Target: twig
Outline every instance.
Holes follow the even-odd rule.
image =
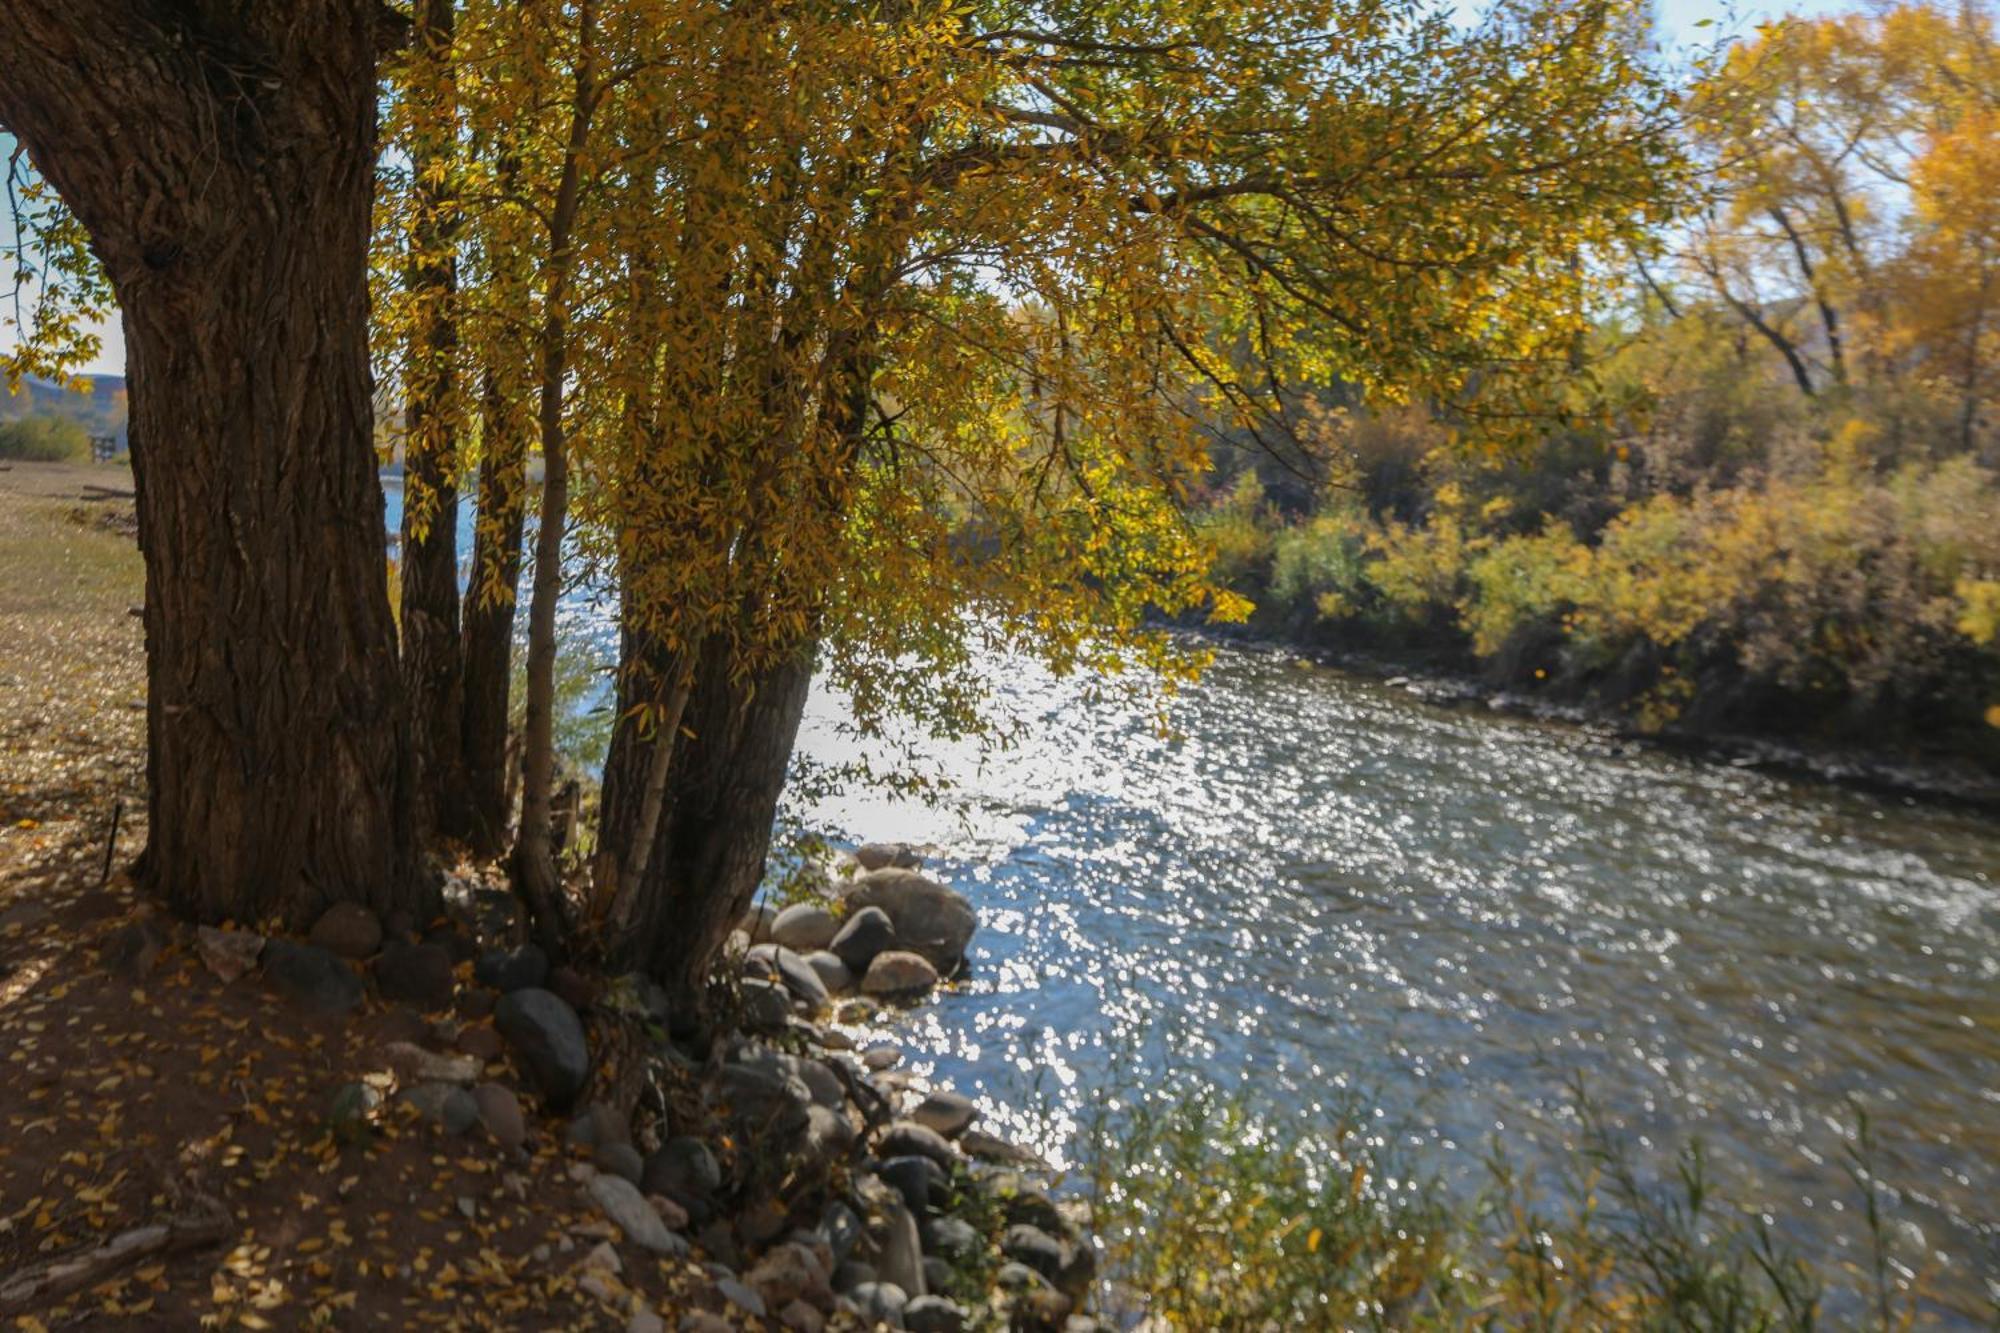
[[[99,889],[109,882],[122,813],[123,802],[122,797],[115,800],[100,879]]]
[[[125,1231],[84,1253],[31,1266],[0,1282],[0,1315],[9,1315],[47,1306],[50,1301],[97,1284],[119,1270],[149,1256],[203,1247],[223,1240],[232,1229],[229,1211],[216,1200],[198,1196],[194,1212]]]

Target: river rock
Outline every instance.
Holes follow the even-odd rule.
[[[382,1103],[382,1094],[367,1083],[357,1081],[344,1084],[337,1088],[328,1103],[327,1124],[336,1141],[343,1144],[358,1143],[365,1140],[372,1131],[371,1115]]]
[[[977,926],[977,916],[968,901],[955,891],[915,871],[891,868],[872,872],[859,878],[847,891],[846,900],[851,909],[878,907],[887,914],[894,928],[897,948],[919,952],[944,975],[951,975],[962,965],[966,948]]]
[[[904,1328],[911,1333],[964,1333],[967,1317],[965,1311],[949,1299],[940,1296],[928,1295],[911,1300],[905,1307],[903,1313]]]
[[[359,978],[338,958],[324,949],[275,938],[266,944],[262,957],[265,977],[286,997],[308,1011],[325,1016],[343,1015],[359,1006],[364,998],[364,988]]]
[[[728,1064],[721,1068],[707,1090],[708,1100],[725,1108],[748,1130],[791,1137],[804,1130],[809,1122],[807,1108],[813,1103],[810,1092],[802,1081],[789,1075],[780,1075],[767,1068],[743,1064]]]
[[[438,943],[413,943],[394,939],[383,948],[373,964],[377,988],[385,999],[410,1005],[428,1011],[440,1010],[450,1003],[455,986],[453,957],[448,949]]]
[[[831,1267],[837,1268],[847,1260],[864,1234],[863,1225],[858,1215],[845,1203],[837,1199],[829,1202],[812,1234],[825,1245]]]
[[[600,1210],[622,1231],[627,1240],[651,1252],[672,1257],[686,1257],[689,1252],[687,1241],[671,1232],[635,1186],[621,1176],[600,1172],[591,1177],[585,1187]]]
[[[761,1295],[738,1279],[727,1276],[717,1276],[713,1282],[714,1289],[727,1303],[759,1319],[767,1318],[767,1308]]]
[[[957,1217],[941,1216],[927,1219],[920,1227],[920,1238],[925,1254],[942,1258],[956,1267],[964,1266],[981,1252],[984,1246],[979,1233],[971,1224]]]
[[[771,929],[771,940],[777,944],[804,954],[823,949],[833,940],[840,924],[830,911],[816,904],[801,903],[786,908],[774,918]]]
[[[781,982],[789,993],[812,1014],[822,1013],[831,1006],[831,996],[818,974],[797,950],[775,943],[753,945],[746,958],[745,967],[747,975]]]
[[[840,957],[829,950],[821,949],[805,955],[805,961],[814,971],[830,995],[838,995],[855,989],[856,979],[854,974]]]
[[[964,1133],[978,1118],[979,1110],[973,1102],[958,1093],[945,1089],[933,1090],[912,1113],[912,1119],[934,1130],[947,1139],[955,1138]]]
[[[895,944],[895,927],[889,915],[880,908],[865,907],[852,913],[828,946],[856,977],[865,974],[875,957]]]
[[[722,1183],[721,1169],[712,1151],[699,1139],[680,1136],[669,1139],[646,1160],[642,1183],[647,1193],[663,1194],[678,1201],[684,1198],[704,1200],[714,1193]]]
[[[935,987],[939,979],[939,972],[923,955],[893,948],[877,955],[862,980],[861,987],[864,994],[886,997],[920,997]]]
[[[364,959],[375,953],[382,943],[383,929],[376,915],[364,905],[353,902],[336,903],[320,916],[307,936],[309,942],[342,957],[353,959]]]
[[[479,1120],[479,1105],[464,1088],[449,1082],[430,1081],[417,1083],[405,1089],[401,1095],[403,1100],[417,1109],[424,1118],[453,1137],[467,1133]]]
[[[744,1276],[744,1281],[758,1292],[769,1309],[780,1309],[802,1298],[816,1304],[831,1304],[833,1293],[828,1283],[829,1275],[811,1250],[801,1244],[788,1243],[774,1246]]]
[[[504,1050],[504,1041],[493,1027],[484,1023],[469,1025],[461,1029],[454,1040],[460,1052],[483,1063],[498,1059]]]
[[[1001,1250],[1008,1260],[1026,1265],[1054,1285],[1062,1276],[1068,1261],[1064,1243],[1035,1226],[1023,1223],[1010,1226],[1002,1235]]]
[[[887,868],[916,869],[922,866],[923,855],[907,843],[895,842],[872,842],[863,844],[854,851],[854,859],[866,873]]]
[[[905,1290],[900,1284],[883,1281],[859,1283],[847,1293],[868,1326],[884,1322],[894,1329],[903,1327],[903,1314],[909,1299]]]
[[[478,1079],[481,1069],[480,1061],[475,1057],[464,1055],[451,1056],[432,1052],[407,1041],[390,1042],[383,1050],[382,1058],[403,1082],[431,1081],[462,1085],[469,1085]]]
[[[826,1326],[826,1319],[814,1306],[803,1300],[794,1300],[779,1310],[778,1319],[790,1333],[822,1333]]]
[[[952,1145],[934,1130],[916,1122],[904,1120],[892,1123],[882,1134],[878,1142],[878,1151],[883,1158],[911,1155],[925,1157],[949,1174],[960,1156]]]
[[[532,943],[513,948],[489,950],[479,956],[474,966],[474,977],[480,983],[504,994],[532,987],[543,987],[549,975],[549,960],[544,950]]]
[[[227,984],[237,980],[255,966],[266,945],[265,937],[252,932],[223,929],[202,925],[196,931],[197,952],[205,967],[220,980]]]
[[[862,1055],[863,1064],[870,1070],[878,1073],[891,1069],[902,1060],[903,1054],[901,1048],[892,1044],[879,1044],[866,1049]]]
[[[789,1025],[792,1009],[792,999],[789,990],[778,982],[765,980],[758,976],[746,976],[739,985],[740,1018],[747,1030],[762,1033],[780,1033]]]
[[[477,1108],[480,1121],[491,1137],[505,1149],[520,1149],[527,1141],[526,1121],[517,1096],[504,1085],[489,1082],[476,1085],[471,1094]]]
[[[589,1069],[589,1054],[584,1030],[574,1010],[553,993],[533,987],[505,995],[495,1009],[495,1025],[550,1106],[566,1109],[584,1085]]]
[[[593,1152],[599,1148],[613,1144],[629,1142],[630,1130],[628,1122],[614,1107],[602,1102],[594,1102],[573,1114],[565,1130],[565,1141],[569,1146]]]
[[[623,1178],[637,1187],[643,1178],[644,1162],[637,1149],[628,1142],[614,1142],[600,1145],[593,1155],[593,1162],[601,1171]]]
[[[916,1220],[899,1195],[879,1182],[874,1182],[874,1195],[869,1201],[878,1218],[870,1228],[871,1250],[864,1256],[877,1270],[883,1280],[898,1286],[906,1293],[920,1295],[927,1293],[922,1267],[923,1254]]]
[[[844,1160],[858,1139],[858,1132],[843,1113],[818,1105],[808,1107],[808,1122],[804,1151],[810,1159],[826,1166]]]
[[[910,1208],[919,1214],[949,1198],[950,1184],[948,1175],[939,1164],[924,1156],[905,1155],[884,1159],[875,1169],[878,1176],[900,1194]]]

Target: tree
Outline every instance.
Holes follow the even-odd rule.
[[[454,58],[455,0],[418,0],[409,50],[400,72],[407,84],[394,104],[406,112],[401,127],[409,158],[408,182],[389,196],[407,207],[407,296],[392,327],[407,337],[403,374],[406,399],[400,608],[403,675],[413,717],[420,809],[437,831],[459,839],[471,835],[475,819],[463,756],[464,650],[461,642],[457,549],[461,403],[459,355],[456,171],[458,152],[458,113]]]
[[[1496,435],[1527,419],[1570,365],[1594,269],[1576,259],[1662,215],[1672,166],[1666,97],[1639,62],[1636,18],[1620,5],[1507,6],[1471,32],[1412,11],[1270,0],[1221,17],[1149,1],[1056,12],[1014,6],[736,9],[606,0],[597,9],[606,75],[589,97],[595,188],[572,245],[579,295],[595,312],[569,326],[574,379],[561,442],[585,466],[579,516],[618,582],[623,621],[618,728],[607,768],[594,901],[611,959],[648,966],[688,1001],[758,880],[807,685],[817,664],[850,686],[867,720],[894,706],[946,727],[973,725],[977,702],[964,671],[971,640],[1029,646],[1061,665],[1180,664],[1145,624],[1152,610],[1233,609],[1207,582],[1207,550],[1183,517],[1217,423],[1272,436],[1289,429],[1284,384],[1339,376],[1383,394],[1423,392]]]
[[[377,51],[401,28],[374,0],[171,7],[116,2],[85,9],[55,0],[0,2],[0,117],[73,214],[117,296],[126,334],[137,506],[146,571],[150,839],[141,877],[183,912],[205,920],[283,915],[298,926],[338,899],[386,909],[425,905],[410,804],[409,741],[383,566],[382,507],[371,438],[367,268],[375,141]]]

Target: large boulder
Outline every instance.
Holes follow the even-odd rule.
[[[846,901],[851,909],[878,907],[888,916],[894,928],[896,948],[921,953],[943,974],[949,976],[961,967],[967,946],[977,926],[977,916],[969,902],[955,891],[915,871],[896,867],[871,872],[857,879],[847,892]]]
[[[524,1066],[543,1096],[552,1106],[567,1107],[582,1089],[589,1071],[589,1053],[584,1029],[575,1011],[556,994],[536,988],[528,988],[505,995],[495,1008],[495,1024],[519,1062]]]

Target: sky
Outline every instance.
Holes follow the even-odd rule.
[[[1716,32],[1749,32],[1755,23],[1786,13],[1813,15],[1861,8],[1860,0],[1777,0],[1767,3],[1760,0],[1655,0],[1663,42],[1670,48],[1709,41]],[[91,364],[80,369],[92,373],[123,374],[125,354],[122,335],[115,320],[98,330],[103,340],[102,354]],[[0,208],[0,249],[11,248],[13,237],[12,222]],[[12,346],[15,339],[12,328],[0,328],[0,351]],[[1469,17],[1482,7],[1476,0],[1461,0],[1461,8]],[[0,132],[0,157],[12,149],[12,138]],[[1708,20],[1710,27],[1697,26]]]

